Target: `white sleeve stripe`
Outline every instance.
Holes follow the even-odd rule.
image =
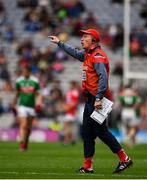
[[[97,58],[106,58],[100,54],[98,54],[93,57]]]

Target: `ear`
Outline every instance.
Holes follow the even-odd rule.
[[[91,40],[92,44],[93,44],[97,41],[93,38],[92,37],[92,42]]]

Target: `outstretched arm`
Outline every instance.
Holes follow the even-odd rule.
[[[70,45],[66,43],[61,42],[57,36],[48,36],[50,39],[50,41],[56,44],[61,48],[67,53],[73,57],[77,59],[82,62],[84,61],[84,50],[79,50],[74,47],[73,47]]]
[[[59,39],[57,36],[48,36],[50,39],[50,41],[56,44],[58,44],[60,40]]]

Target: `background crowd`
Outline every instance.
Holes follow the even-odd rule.
[[[113,88],[116,104],[109,121],[108,126],[118,129],[121,122],[121,107],[117,98],[119,93],[125,88],[122,84],[123,66],[122,58],[123,38],[124,34],[123,27],[123,22],[121,22],[121,18],[117,21],[107,23],[97,16],[96,11],[89,9],[87,5],[88,3],[95,7],[105,3],[101,0],[94,1],[88,0],[35,0],[0,0],[0,122],[1,126],[2,117],[8,114],[12,114],[11,103],[15,90],[14,84],[16,78],[21,75],[21,69],[25,66],[31,66],[32,73],[39,78],[42,93],[44,97],[44,105],[42,110],[34,121],[34,126],[39,126],[41,121],[47,121],[47,127],[55,128],[58,126],[53,126],[50,122],[57,122],[57,119],[63,118],[63,112],[60,111],[60,103],[66,102],[66,96],[72,79],[77,83],[77,89],[79,93],[78,111],[77,111],[79,126],[81,123],[81,112],[83,101],[80,88],[80,75],[75,78],[72,73],[78,74],[78,70],[72,69],[72,65],[75,61],[58,48],[50,45],[47,36],[50,34],[58,35],[63,41],[72,41],[79,49],[79,30],[89,28],[91,27],[99,29],[102,35],[101,40],[102,43],[110,55],[112,66],[112,74],[113,78],[120,78],[117,89],[114,80],[113,84]],[[147,0],[142,0],[138,1],[132,0],[131,5],[137,15],[140,22],[136,22],[131,26],[130,45],[130,57],[138,57],[139,61],[147,56]],[[146,95],[147,89],[138,87],[137,88],[133,83],[131,88],[137,90],[141,100],[139,110],[139,118],[141,119],[140,128],[145,129],[147,128],[147,97]],[[111,0],[107,2],[112,8],[123,9],[123,0]],[[13,115],[13,120],[10,126],[18,126]],[[73,72],[68,72],[68,77],[66,76],[68,67],[69,65]],[[109,18],[113,19],[113,17],[105,17]],[[76,65],[79,69],[79,64]],[[65,86],[65,79],[67,80]],[[115,60],[113,62],[113,56]]]

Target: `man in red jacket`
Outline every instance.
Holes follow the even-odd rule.
[[[66,43],[61,42],[57,36],[49,36],[50,40],[61,48],[70,55],[75,58],[83,62],[83,70],[82,83],[83,93],[85,97],[86,101],[85,106],[83,117],[83,129],[84,151],[84,159],[83,166],[79,170],[80,173],[93,173],[92,162],[95,151],[95,140],[97,136],[110,148],[113,153],[117,154],[120,160],[118,165],[112,173],[118,173],[122,171],[131,166],[133,162],[127,155],[124,151],[121,146],[113,135],[109,131],[106,125],[106,121],[101,125],[94,120],[90,117],[94,109],[102,109],[102,100],[104,96],[112,101],[112,95],[108,84],[109,74],[109,63],[108,58],[105,53],[101,48],[99,44],[100,36],[99,32],[95,29],[88,29],[86,30],[81,30],[82,37],[81,40],[81,44],[84,50],[78,50],[70,45]]]

